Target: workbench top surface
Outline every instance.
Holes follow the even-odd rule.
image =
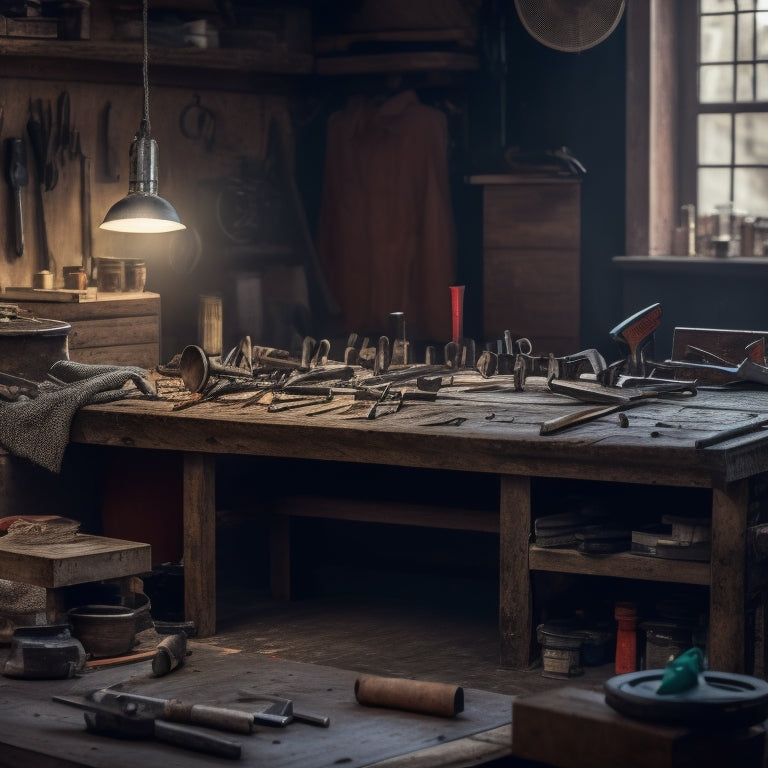
[[[328,410],[328,404],[269,413],[264,404],[243,405],[243,396],[226,401],[203,402],[177,410],[173,400],[128,398],[111,404],[86,406],[75,415],[70,438],[75,443],[226,454],[243,454],[461,470],[490,473],[659,483],[709,488],[716,482],[729,482],[768,471],[768,454],[765,428],[701,449],[695,443],[724,429],[768,417],[768,388],[699,388],[695,396],[648,400],[626,412],[623,428],[616,413],[548,435],[539,435],[543,421],[596,406],[548,390],[545,378],[529,377],[523,391],[515,391],[510,377],[496,376],[488,379],[463,373],[452,386],[442,386],[433,402],[405,401],[397,413],[367,419],[364,411]]]
[[[61,680],[16,680],[0,676],[0,753],[14,765],[73,765],[95,768],[169,768],[227,764],[279,768],[319,768],[336,765],[399,768],[428,768],[439,765],[468,766],[510,755],[512,697],[473,689],[464,689],[464,711],[450,718],[359,705],[353,689],[358,675],[354,671],[281,660],[261,654],[232,651],[197,642],[188,643],[191,653],[183,665],[162,678],[152,676],[151,661],[91,669],[78,678]],[[291,698],[296,710],[329,716],[331,725],[326,728],[295,722],[284,728],[257,725],[250,735],[203,730],[242,743],[242,758],[235,762],[152,741],[125,741],[85,731],[83,711],[52,701],[53,696],[79,696],[121,682],[125,690],[161,698],[178,698],[193,703],[232,705],[240,690]],[[0,648],[0,658],[4,665],[5,651]],[[247,705],[259,710],[258,703]]]

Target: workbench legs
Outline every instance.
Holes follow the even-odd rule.
[[[709,626],[709,664],[711,669],[724,672],[741,673],[745,671],[746,653],[746,596],[745,592],[747,511],[749,502],[749,485],[746,479],[712,490],[712,539]],[[502,475],[500,479],[499,605],[500,665],[516,669],[530,668],[534,653],[533,600],[529,562],[529,545],[531,533],[531,478],[526,476]],[[199,637],[212,636],[216,630],[216,561],[215,454],[185,453],[183,475],[184,557],[185,571],[184,586],[186,619],[194,621]],[[281,524],[289,525],[287,517]]]
[[[516,669],[525,669],[531,666],[533,633],[533,601],[529,561],[529,546],[531,527],[531,479],[526,476],[501,475],[500,479],[499,604],[500,665]]]
[[[747,513],[749,501],[749,484],[746,479],[713,489],[711,521],[712,532],[710,570],[709,627],[708,653],[710,669],[732,673],[744,673],[746,661],[746,562],[746,541]]]
[[[195,622],[198,637],[208,637],[214,635],[216,630],[216,558],[215,455],[200,453],[183,453],[183,545],[184,573],[184,608],[186,620]]]

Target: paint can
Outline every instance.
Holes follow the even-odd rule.
[[[644,632],[645,640],[645,669],[662,669],[666,667],[667,663],[676,658],[694,645],[693,638],[693,627],[688,624],[662,619],[646,621],[640,624],[640,629]]]
[[[53,290],[53,273],[47,270],[43,270],[33,274],[33,288],[38,289],[49,290]]]
[[[548,622],[537,626],[537,638],[542,648],[542,676],[547,678],[564,679],[584,674],[581,662],[581,652],[583,641],[583,636],[572,629],[568,623]]]

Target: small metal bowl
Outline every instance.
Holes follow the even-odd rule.
[[[128,653],[135,643],[136,629],[136,610],[127,607],[110,605],[86,605],[70,609],[67,614],[72,629],[72,633],[82,644],[87,654],[95,658],[118,656]]]

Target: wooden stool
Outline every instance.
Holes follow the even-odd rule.
[[[46,588],[46,618],[49,623],[56,623],[64,608],[60,588],[77,584],[109,580],[119,580],[149,572],[152,568],[150,544],[77,533],[71,542],[39,545],[22,545],[14,542],[12,537],[0,537],[0,579]]]

